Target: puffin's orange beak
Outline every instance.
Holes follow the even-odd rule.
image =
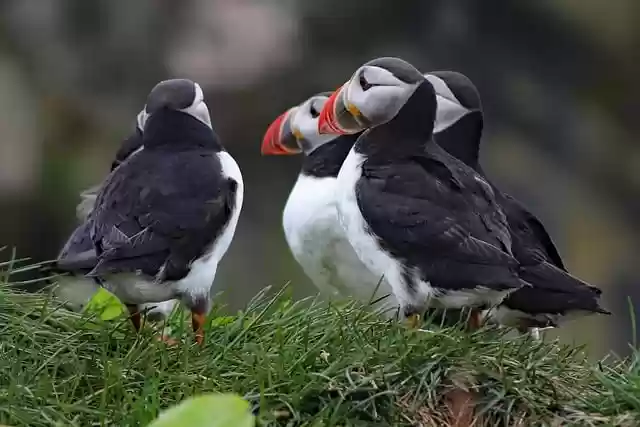
[[[326,134],[343,135],[348,133],[341,129],[337,120],[336,108],[338,103],[342,103],[341,96],[342,98],[342,90],[344,86],[342,86],[331,94],[320,113],[318,121],[318,130],[319,134]]]
[[[291,155],[300,153],[301,151],[296,138],[291,129],[289,122],[293,109],[291,109],[282,114],[270,124],[263,138],[261,149],[261,153],[264,155]]]

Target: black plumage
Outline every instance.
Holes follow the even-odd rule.
[[[302,164],[301,171],[302,174],[319,178],[333,177],[337,177],[341,166],[360,134],[360,133],[352,135],[347,135],[339,136],[335,139],[319,146],[312,151],[305,154]]]
[[[205,317],[211,306],[210,296],[218,264],[226,252],[233,238],[243,199],[243,186],[241,173],[234,159],[226,152],[213,130],[202,90],[197,83],[182,78],[159,82],[150,93],[144,109],[137,119],[142,132],[142,150],[137,150],[135,143],[126,144],[121,151],[126,158],[111,173],[100,188],[93,211],[88,218],[92,250],[58,259],[58,268],[75,271],[91,268],[87,276],[96,278],[129,307],[136,330],[141,326],[138,305],[178,298],[191,310],[196,340],[202,344]]]
[[[148,118],[143,139],[145,150],[123,163],[106,181],[96,203],[92,236],[99,262],[89,275],[98,276],[116,273],[139,271],[160,281],[175,281],[185,277],[193,260],[203,255],[215,241],[229,220],[234,207],[237,184],[233,179],[223,178],[220,161],[215,155],[223,149],[213,131],[191,116],[178,111],[162,110]]]
[[[134,130],[129,137],[128,137],[122,142],[120,147],[116,153],[115,158],[111,166],[111,171],[112,171],[123,162],[137,150],[142,147],[143,143],[143,135],[142,131],[137,124]]]
[[[404,284],[409,294],[414,293],[420,282],[427,283],[434,289],[433,303],[455,291],[467,290],[471,293],[482,287],[502,294],[529,284],[518,278],[518,262],[510,255],[511,239],[504,213],[496,202],[492,188],[472,169],[446,152],[433,142],[432,136],[436,107],[434,88],[424,80],[397,114],[390,122],[365,131],[355,144],[354,151],[364,156],[361,175],[356,184],[357,204],[370,234],[375,236],[381,248],[402,264]],[[487,306],[495,301],[479,296],[468,303],[473,306]],[[422,310],[426,301],[415,301],[409,310]]]
[[[575,311],[609,313],[600,306],[599,301],[601,290],[568,274],[562,259],[552,239],[540,220],[520,202],[511,196],[499,190],[488,178],[479,162],[479,152],[483,126],[483,114],[479,94],[472,82],[464,75],[454,72],[435,72],[430,74],[442,79],[463,107],[470,111],[451,126],[437,134],[436,140],[445,150],[463,161],[478,172],[491,186],[496,194],[496,198],[506,215],[512,240],[512,250],[515,257],[521,265],[519,276],[534,286],[521,289],[509,295],[502,304],[502,308],[514,310],[517,326],[521,328],[557,326],[558,316],[563,316]]]

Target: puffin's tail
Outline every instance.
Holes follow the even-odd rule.
[[[568,311],[584,311],[609,315],[612,313],[601,306],[600,299],[602,292],[598,287],[589,284],[573,276],[567,272],[547,262],[543,262],[535,265],[525,266],[520,266],[520,277],[524,280],[532,284],[534,288],[542,290],[549,294],[549,300],[547,303],[553,306],[558,305],[563,307],[557,307],[559,312]]]

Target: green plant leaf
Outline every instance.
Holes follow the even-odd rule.
[[[85,307],[84,311],[99,313],[102,320],[111,320],[118,317],[125,312],[125,308],[117,297],[103,288],[100,288],[92,297]]]
[[[151,427],[180,427],[184,426],[195,427],[255,427],[255,417],[251,414],[249,403],[236,394],[207,394],[190,398],[171,408],[162,412],[158,418],[148,426]]]
[[[236,320],[236,317],[232,316],[221,316],[216,318],[215,318],[210,322],[211,326],[223,326],[232,323]]]

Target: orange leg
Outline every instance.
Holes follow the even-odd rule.
[[[137,305],[133,304],[126,304],[127,308],[130,314],[130,318],[133,325],[137,333],[138,332],[139,332],[141,328],[142,324],[142,319]]]
[[[471,330],[475,330],[480,329],[481,325],[482,327],[482,322],[481,318],[480,311],[475,309],[472,309],[470,314],[468,323],[469,327]]]
[[[410,328],[415,329],[419,327],[421,322],[421,317],[419,314],[415,313],[410,315],[407,318],[407,323]]]
[[[180,342],[176,340],[167,335],[161,334],[159,335],[158,335],[156,339],[161,342],[163,342],[167,345],[172,346],[176,345]]]
[[[195,339],[198,344],[202,345],[204,342],[204,332],[203,328],[206,318],[205,314],[197,312],[192,311],[192,324],[193,330],[195,334]]]

